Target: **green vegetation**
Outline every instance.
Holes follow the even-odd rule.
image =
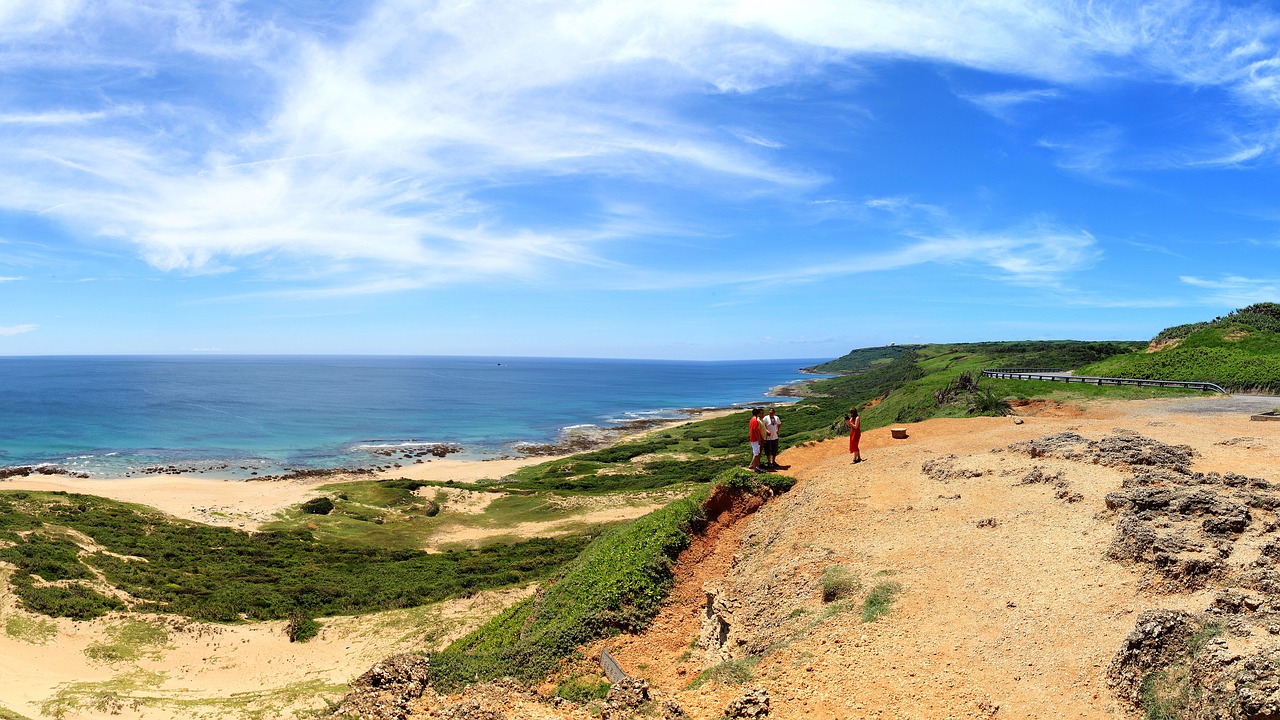
[[[0,706],[0,720],[31,720],[25,716],[24,716]]]
[[[1127,353],[1146,344],[1133,341],[1013,341],[951,344],[945,345],[913,345],[858,349],[832,361],[813,366],[807,370],[825,373],[858,373],[907,357],[912,353],[929,352],[939,349],[972,355],[987,356],[1000,359],[1000,367],[1009,368],[1067,369],[1077,367],[1115,355]]]
[[[890,346],[862,348],[853,350],[841,357],[806,369],[812,372],[850,374],[862,372],[874,367],[886,365],[900,359],[908,353],[926,347],[923,345],[888,345]]]
[[[896,582],[885,582],[879,584],[870,591],[864,600],[862,608],[862,614],[863,622],[869,623],[877,620],[887,614],[890,610],[896,595],[902,590],[902,586]]]
[[[761,659],[761,656],[752,656],[742,659],[723,662],[703,671],[685,687],[689,690],[696,689],[709,682],[728,685],[739,685],[751,682],[755,678],[754,669]]]
[[[286,627],[286,634],[291,642],[306,642],[318,635],[322,625],[298,609],[290,613]]]
[[[299,509],[305,513],[319,515],[327,515],[334,510],[335,505],[331,499],[327,497],[319,497],[302,503]]]
[[[1200,628],[1187,640],[1187,646],[1188,652],[1193,658],[1199,654],[1208,642],[1224,634],[1225,630],[1223,622],[1217,621],[1211,621]]]
[[[1280,333],[1280,303],[1259,303],[1232,311],[1227,315],[1208,321],[1185,324],[1167,328],[1159,333],[1153,340],[1158,343],[1187,338],[1192,334],[1202,329],[1231,327],[1243,325],[1258,331]]]
[[[1145,720],[1182,720],[1186,715],[1186,711],[1191,699],[1190,667],[1186,665],[1177,665],[1165,670],[1152,673],[1144,679],[1141,690],[1141,706]]]
[[[1143,680],[1141,690],[1141,706],[1146,720],[1178,720],[1201,715],[1189,711],[1192,700],[1199,696],[1202,690],[1192,673],[1192,667],[1197,657],[1208,642],[1224,633],[1223,623],[1215,621],[1201,626],[1187,639],[1185,652],[1177,654],[1166,667],[1148,674]]]
[[[168,631],[163,625],[139,620],[126,620],[106,628],[106,639],[89,645],[85,650],[85,654],[92,659],[106,663],[111,663],[136,660],[145,656],[156,656],[159,649],[166,645],[169,639]]]
[[[111,585],[136,599],[132,609],[174,613],[202,620],[279,619],[298,609],[310,616],[359,613],[419,605],[489,589],[542,579],[578,554],[593,537],[545,538],[435,554],[418,551],[320,542],[307,530],[250,533],[175,520],[149,509],[90,496],[61,493],[0,493],[0,538],[12,542],[3,557],[19,566],[10,581],[28,611],[85,620],[125,606],[83,584],[48,585],[44,572],[57,579],[86,579],[96,570]],[[61,527],[84,534],[106,551],[77,553],[69,543],[48,540],[43,534]]]
[[[1280,333],[1258,329],[1242,324],[1219,324],[1195,329],[1182,338],[1180,344],[1150,353],[1135,353],[1113,358],[1081,368],[1081,373],[1092,375],[1190,381],[1213,382],[1230,391],[1280,392]]]
[[[1280,303],[1261,303],[1242,308],[1209,321],[1174,326],[1161,331],[1153,340],[1153,352],[1124,354],[1092,363],[1080,369],[1080,374],[1100,376],[1208,382],[1215,383],[1230,391],[1280,392]]]
[[[225,697],[165,697],[156,692],[164,684],[165,674],[135,671],[118,675],[101,682],[86,681],[67,683],[60,686],[51,698],[42,703],[40,716],[58,718],[80,716],[91,710],[95,716],[118,715],[133,717],[146,716],[145,710],[149,708],[164,710],[176,717],[201,718],[239,717],[248,720],[267,720],[288,715],[298,717],[319,716],[304,710],[281,712],[301,702],[312,704],[315,698],[339,698],[349,689],[346,685],[330,684],[318,679],[310,679],[265,690],[238,692]]]
[[[1220,622],[1211,622],[1202,626],[1187,639],[1185,652],[1164,668],[1148,674],[1143,680],[1141,690],[1141,707],[1146,720],[1180,720],[1191,716],[1189,708],[1194,695],[1200,693],[1200,688],[1195,684],[1191,669],[1196,657],[1210,640],[1223,634],[1224,628]]]
[[[75,620],[88,620],[125,608],[124,604],[116,599],[107,597],[83,585],[60,585],[38,584],[36,578],[29,573],[20,571],[11,576],[10,582],[15,593],[28,611],[55,617],[66,617]]]
[[[35,645],[45,645],[57,638],[58,631],[56,623],[44,618],[33,618],[22,615],[11,615],[4,618],[4,629],[7,636]]]
[[[845,598],[860,588],[859,582],[847,568],[840,566],[833,566],[825,569],[821,577],[822,597],[824,602],[831,602]]]
[[[671,567],[677,554],[689,545],[691,536],[705,520],[701,507],[711,488],[703,485],[688,496],[631,523],[606,532],[582,552],[545,593],[515,605],[480,628],[431,657],[434,687],[446,690],[467,683],[509,675],[529,681],[543,678],[563,658],[572,655],[578,646],[615,631],[641,629],[656,612],[671,583]]]
[[[611,686],[607,681],[598,680],[596,677],[580,675],[564,679],[557,684],[555,695],[576,703],[587,703],[605,698]]]

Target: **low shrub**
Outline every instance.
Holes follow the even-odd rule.
[[[555,695],[572,702],[584,704],[605,698],[611,686],[609,682],[586,676],[574,676],[561,681],[557,684]]]
[[[233,623],[246,617],[260,620],[283,619],[296,609],[315,616],[349,614],[416,606],[487,589],[543,579],[577,556],[595,535],[543,538],[444,553],[317,541],[308,530],[249,532],[176,520],[148,509],[90,496],[33,493],[30,498],[13,504],[7,520],[12,524],[44,522],[46,526],[64,526],[85,534],[107,551],[77,556],[75,545],[30,533],[3,550],[4,559],[21,567],[11,580],[18,594],[32,611],[58,616],[95,616],[119,605],[85,587],[36,585],[30,573],[39,569],[41,579],[92,577],[85,565],[92,565],[112,585],[141,600],[137,610],[170,612],[201,620]]]
[[[760,484],[768,488],[775,494],[781,494],[787,492],[794,487],[797,481],[796,478],[785,475],[767,474],[758,478]]]
[[[825,569],[821,577],[822,597],[824,602],[832,602],[846,597],[858,590],[860,586],[857,580],[849,570],[842,566],[833,566]]]
[[[874,622],[889,612],[895,597],[903,588],[898,582],[884,582],[873,588],[864,600],[862,610],[862,616],[863,622]]]
[[[709,682],[727,685],[740,685],[750,682],[755,679],[754,668],[762,658],[756,655],[741,659],[723,662],[710,668],[704,670],[687,685],[686,689],[694,690]]]
[[[319,622],[301,612],[296,610],[290,613],[285,630],[287,636],[291,642],[305,642],[317,636],[322,626]]]
[[[301,504],[300,508],[302,512],[317,515],[327,515],[334,510],[335,505],[330,498],[322,496],[307,501]]]
[[[36,585],[31,575],[22,571],[13,574],[10,581],[17,596],[28,611],[55,617],[65,617],[75,620],[90,620],[124,608],[124,604],[113,598],[109,598],[87,587],[78,584],[62,585]]]

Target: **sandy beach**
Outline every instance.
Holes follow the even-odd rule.
[[[537,589],[528,586],[417,608],[352,617],[324,618],[320,637],[302,645],[287,641],[283,621],[232,625],[193,622],[165,616],[118,615],[84,623],[26,613],[6,589],[0,599],[0,707],[28,716],[185,718],[194,717],[242,717],[269,710],[264,717],[291,717],[294,710],[315,709],[345,693],[347,683],[387,655],[442,646]],[[398,479],[467,483],[498,480],[524,467],[563,456],[542,455],[477,461],[437,458],[377,472],[265,480],[220,480],[189,473],[103,479],[55,475],[17,476],[0,480],[0,490],[59,491],[88,494],[152,507],[178,518],[253,531],[287,508],[320,494],[317,488],[347,480]],[[671,500],[665,493],[622,501],[605,500],[564,522],[523,523],[495,531],[508,536],[553,536],[576,524],[614,522],[637,517]],[[480,512],[496,493],[449,492],[448,511],[466,514]],[[735,411],[724,409],[701,411],[687,419],[657,424],[619,436],[622,440]],[[128,652],[112,650],[137,628],[153,628],[154,644],[131,642]],[[454,528],[443,540],[454,542],[483,539],[482,531]],[[137,705],[120,697],[148,698]]]
[[[349,480],[394,479],[468,483],[500,480],[521,468],[560,458],[565,454],[549,454],[525,457],[475,460],[435,458],[378,471],[372,474],[337,474],[318,477],[302,476],[268,480],[227,480],[186,473],[153,475],[142,477],[84,478],[67,475],[41,475],[19,476],[0,480],[0,490],[61,491],[99,496],[119,501],[146,505],[176,517],[209,524],[254,530],[286,508],[317,496],[316,488]],[[641,437],[649,433],[734,413],[733,409],[695,410],[690,418],[650,424],[645,428],[617,436],[617,441]]]
[[[522,467],[547,461],[551,456],[482,461],[438,459],[368,475],[337,475],[269,480],[222,480],[192,475],[165,475],[109,479],[69,477],[65,475],[16,477],[0,481],[0,490],[62,491],[88,494],[125,502],[144,504],[176,517],[204,523],[253,530],[286,508],[316,496],[315,488],[348,480],[358,480],[403,478],[416,480],[470,482],[499,479]]]

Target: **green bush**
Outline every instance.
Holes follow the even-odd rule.
[[[575,703],[584,704],[605,698],[611,686],[608,682],[602,681],[597,678],[585,676],[575,676],[561,681],[557,684],[555,695]]]
[[[890,581],[879,584],[869,592],[863,603],[862,614],[863,622],[874,622],[889,612],[895,597],[903,589],[899,583]]]
[[[857,580],[847,568],[840,566],[833,566],[825,569],[821,575],[822,598],[824,602],[832,602],[847,597],[858,589],[860,585]]]
[[[793,488],[797,481],[794,477],[785,475],[767,474],[758,478],[760,484],[768,488],[776,494],[781,494],[787,492]]]
[[[291,642],[305,642],[317,636],[322,626],[319,622],[301,612],[295,610],[289,614],[285,632]]]
[[[334,510],[335,505],[330,498],[322,496],[307,501],[301,504],[300,508],[302,512],[317,515],[327,515]]]
[[[757,483],[758,474],[744,468],[739,467],[736,467],[725,470],[715,477],[715,483],[724,485],[735,490],[746,492],[751,490]]]
[[[88,620],[103,616],[107,613],[124,609],[124,604],[113,598],[109,598],[91,589],[78,584],[62,585],[36,585],[30,574],[20,571],[13,574],[10,581],[17,596],[28,611],[55,617],[65,617],[75,620]]]
[[[79,560],[79,547],[65,540],[53,540],[37,535],[30,535],[22,542],[0,550],[0,560],[5,560],[12,563],[22,570],[38,576],[47,581],[75,579],[90,579],[94,576]]]
[[[86,577],[89,564],[101,572],[109,583],[142,601],[139,610],[169,612],[203,620],[233,622],[245,617],[262,620],[281,619],[296,610],[315,615],[338,615],[417,606],[482,590],[543,579],[576,556],[593,539],[591,535],[535,539],[468,550],[431,554],[416,550],[397,550],[346,543],[319,543],[308,530],[251,533],[171,519],[155,511],[95,497],[34,492],[29,499],[10,503],[13,523],[41,518],[49,525],[62,525],[86,534],[107,551],[76,558],[71,544],[31,534],[5,550],[4,558],[24,568],[12,580],[26,605],[38,612],[65,616],[97,612],[106,599],[85,588],[55,589],[20,581],[29,566],[65,578]]]

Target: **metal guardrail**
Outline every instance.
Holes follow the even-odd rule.
[[[610,682],[615,684],[627,679],[629,679],[629,675],[625,672],[617,661],[612,656],[606,648],[602,648],[599,658],[599,662],[607,677]]]
[[[1070,372],[1059,368],[1002,368],[990,370],[994,372],[1024,374],[1032,374],[1045,373],[1056,374]]]
[[[992,378],[1026,380],[1037,380],[1072,383],[1081,383],[1101,385],[1157,387],[1193,389],[1230,395],[1225,389],[1215,383],[1126,378],[1090,377],[1059,374],[1064,371],[1057,370],[993,369],[982,371],[982,376]]]

